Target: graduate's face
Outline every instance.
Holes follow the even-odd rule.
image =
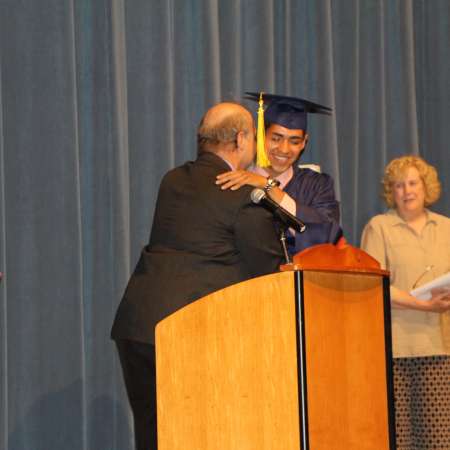
[[[425,201],[425,186],[417,168],[411,166],[406,171],[404,177],[394,182],[393,187],[394,202],[398,211],[401,216],[406,216],[412,213],[420,212],[424,209]]]
[[[298,159],[306,144],[308,136],[302,129],[289,129],[277,124],[271,124],[266,131],[266,137],[265,141],[266,151],[274,175],[283,173]]]

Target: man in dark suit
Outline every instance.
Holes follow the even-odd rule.
[[[264,209],[252,203],[250,198],[251,188],[247,187],[238,191],[222,190],[215,183],[216,176],[225,170],[244,169],[252,162],[255,154],[255,129],[251,114],[243,106],[233,103],[221,103],[211,108],[202,119],[197,133],[199,155],[196,161],[187,163],[167,173],[160,186],[149,244],[145,247],[120,304],[112,330],[112,338],[116,341],[135,425],[136,450],[156,449],[156,399],[154,333],[156,323],[178,309],[214,291],[244,280],[277,271],[282,259],[282,251],[271,215]]]

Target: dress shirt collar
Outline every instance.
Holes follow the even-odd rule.
[[[398,214],[397,210],[393,208],[387,211],[387,215],[391,217],[393,227],[394,226],[401,225],[408,226],[407,222]],[[425,208],[425,211],[427,218],[426,224],[431,223],[436,223],[436,220],[435,213]]]
[[[224,158],[222,156],[218,155],[216,156],[218,156],[228,165],[231,171],[232,171],[236,170],[232,164]]]
[[[232,164],[230,163],[222,157],[215,153],[207,151],[204,151],[198,155],[197,160],[206,160],[222,166],[224,171],[229,170],[235,170]]]

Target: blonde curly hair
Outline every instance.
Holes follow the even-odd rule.
[[[425,206],[428,206],[434,203],[439,199],[441,192],[441,184],[438,178],[436,169],[421,158],[413,155],[407,155],[394,159],[386,166],[382,182],[383,188],[383,197],[387,205],[391,208],[395,207],[393,191],[393,187],[394,183],[403,178],[406,174],[407,169],[414,166],[418,171],[420,176],[424,184],[425,192]]]

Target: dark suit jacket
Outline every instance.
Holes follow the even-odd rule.
[[[178,309],[205,295],[240,281],[277,271],[282,259],[282,250],[274,227],[272,215],[262,207],[251,203],[250,194],[252,188],[246,186],[236,191],[222,190],[215,183],[216,175],[229,170],[229,166],[219,157],[211,153],[204,153],[194,162],[189,162],[169,172],[163,179],[160,187],[149,244],[144,249],[126,290],[117,312],[112,331],[112,339],[126,339],[150,343],[154,343],[154,328],[157,322]]]

